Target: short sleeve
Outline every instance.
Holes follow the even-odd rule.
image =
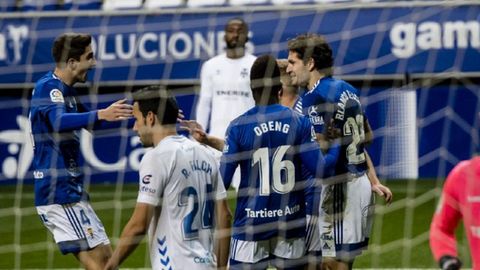
[[[151,205],[158,206],[161,202],[166,184],[169,178],[168,173],[170,172],[168,163],[172,160],[166,153],[158,154],[152,149],[144,155],[140,165],[139,176],[139,189],[137,202],[142,203],[146,203]]]

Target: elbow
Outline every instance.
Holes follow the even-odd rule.
[[[147,232],[148,228],[148,224],[144,222],[131,222],[129,225],[129,231],[130,231],[132,235],[145,235]]]

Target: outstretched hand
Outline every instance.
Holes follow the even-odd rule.
[[[206,143],[207,139],[208,141],[207,135],[203,128],[199,123],[194,120],[183,120],[179,119],[180,124],[179,128],[182,130],[185,130],[189,132],[192,137],[196,140],[201,143]]]
[[[372,184],[372,191],[376,193],[378,195],[382,197],[384,197],[385,201],[387,204],[387,205],[391,204],[391,203],[393,199],[393,194],[389,188],[385,186],[380,183],[375,183],[377,184]]]
[[[115,102],[106,108],[98,111],[98,120],[115,121],[125,120],[132,117],[133,107],[131,104],[126,104],[126,99],[122,99]]]

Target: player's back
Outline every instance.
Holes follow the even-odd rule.
[[[300,155],[308,155],[308,153],[318,153],[318,146],[313,140],[311,126],[307,118],[286,107],[279,105],[271,105],[267,106],[256,106],[232,122],[228,129],[221,169],[225,182],[228,187],[232,172],[239,163],[241,170],[241,179],[237,199],[237,204],[234,222],[233,237],[240,240],[255,241],[267,239],[277,236],[288,238],[303,237],[305,233],[305,203],[304,190],[305,184],[302,179],[300,170],[303,159]],[[318,159],[312,158],[312,163],[316,163]]]
[[[351,85],[344,81],[327,76],[321,79],[312,90],[306,93],[303,98],[304,113],[309,116],[316,133],[325,133],[325,126],[333,118],[333,123],[341,132],[341,149],[335,172],[336,175],[343,174],[348,172],[357,175],[361,175],[365,173],[367,168],[364,143],[365,139],[364,122],[364,116],[362,107],[360,102],[358,90]]]
[[[169,269],[213,269],[216,264],[213,252],[213,245],[214,211],[215,199],[225,195],[223,184],[218,177],[218,165],[211,152],[205,147],[182,136],[169,136],[161,141],[156,148],[148,152],[144,158],[146,163],[152,162],[151,167],[158,173],[141,175],[140,193],[156,193],[155,188],[161,189],[160,197],[161,213],[154,218],[149,229],[150,250],[153,269]],[[151,181],[160,181],[159,186],[149,185]]]

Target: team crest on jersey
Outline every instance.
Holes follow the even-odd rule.
[[[57,103],[64,103],[64,98],[62,92],[58,89],[54,89],[50,91],[50,97],[52,102]]]
[[[148,185],[151,181],[151,179],[152,175],[145,175],[142,179],[142,183]]]
[[[245,78],[249,75],[248,72],[247,68],[243,68],[240,74],[242,78]]]

